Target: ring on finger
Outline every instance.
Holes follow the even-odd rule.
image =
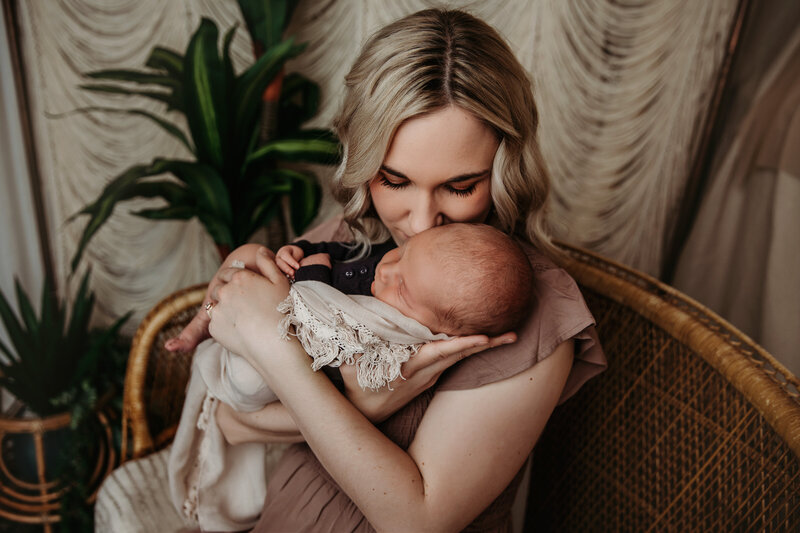
[[[211,319],[211,313],[215,304],[213,301],[208,301],[204,307],[209,319]]]

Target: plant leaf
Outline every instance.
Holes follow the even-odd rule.
[[[33,348],[33,338],[19,320],[11,307],[4,294],[0,293],[0,316],[11,343],[14,347],[16,351],[17,359]]]
[[[171,75],[176,80],[180,82],[182,81],[184,62],[184,57],[175,51],[163,47],[155,46],[152,51],[146,62],[146,66],[158,70],[162,70]]]
[[[281,204],[280,200],[280,196],[274,195],[261,202],[252,209],[248,227],[246,233],[248,237],[260,228],[266,226],[272,218],[276,215]]]
[[[251,37],[256,48],[256,56],[259,56],[261,52],[273,46],[280,41],[284,28],[287,26],[297,2],[296,0],[238,0],[239,6]]]
[[[145,85],[159,85],[174,90],[180,87],[180,82],[174,77],[160,73],[145,72],[141,71],[125,69],[108,69],[84,73],[84,76],[94,79],[127,82]]]
[[[38,332],[38,321],[30,301],[21,286],[18,279],[15,278],[14,282],[19,311],[27,329],[30,334],[35,337]]]
[[[221,171],[224,164],[223,155],[225,151],[223,145],[228,139],[225,78],[225,70],[217,50],[218,30],[214,22],[204,17],[199,27],[193,36],[187,49],[184,76],[185,111],[194,142],[197,148],[198,159],[202,162],[210,164]]]
[[[152,220],[188,220],[199,214],[197,208],[192,206],[175,206],[171,205],[163,208],[145,209],[133,212],[132,213],[133,215]]]
[[[314,176],[310,176],[302,173],[295,173],[298,175],[290,181],[292,188],[289,198],[290,204],[290,217],[293,230],[296,235],[301,235],[314,218],[318,210],[321,199],[321,189]]]
[[[172,160],[167,163],[168,170],[186,184],[193,193],[196,203],[197,216],[204,225],[216,243],[230,246],[234,245],[231,229],[233,219],[230,199],[227,186],[220,175],[213,167],[199,163]]]
[[[74,272],[85,248],[89,241],[111,215],[117,203],[135,196],[135,184],[142,178],[159,174],[165,172],[168,160],[157,159],[148,165],[136,165],[127,169],[120,175],[111,180],[105,187],[97,199],[69,218],[68,223],[81,215],[91,215],[85,227],[71,262],[71,268]]]
[[[229,95],[233,93],[236,77],[232,59],[230,54],[230,50],[235,33],[238,27],[238,24],[234,24],[226,33],[223,39],[222,55],[222,59],[225,72],[225,80],[227,85],[226,89]]]
[[[66,334],[64,341],[71,346],[72,350],[66,353],[75,353],[79,352],[84,348],[89,322],[94,305],[94,296],[88,289],[90,271],[87,271],[82,278],[78,291],[73,302]]]
[[[123,199],[127,199],[135,197],[150,198],[162,198],[172,205],[194,205],[195,201],[194,197],[191,191],[183,185],[172,181],[161,180],[157,181],[148,181],[139,182],[129,189]]]
[[[250,67],[237,78],[233,99],[235,107],[233,125],[236,136],[236,146],[246,147],[259,116],[259,108],[262,94],[267,86],[278,73],[286,60],[296,56],[304,49],[305,45],[295,46],[292,39],[288,39],[270,48]]]
[[[282,160],[326,164],[335,164],[339,159],[340,150],[339,143],[326,138],[284,138],[269,142],[254,151],[247,159],[248,165],[267,157],[271,157]]]
[[[173,99],[171,94],[166,92],[135,89],[129,89],[119,86],[104,84],[80,84],[79,88],[90,91],[107,93],[112,94],[119,94],[131,96],[141,96],[169,105],[173,105]]]
[[[316,115],[319,108],[320,96],[320,89],[318,84],[298,73],[290,73],[284,78],[281,95],[279,102],[280,107],[278,121],[278,136],[283,137],[299,130],[302,124]]]
[[[148,111],[141,109],[121,109],[98,106],[92,106],[75,109],[69,113],[107,112],[142,116],[151,120],[183,144],[190,152],[194,154],[195,150],[186,136],[180,128],[174,124]]]

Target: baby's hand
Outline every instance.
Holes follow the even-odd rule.
[[[300,262],[304,257],[304,253],[302,249],[295,245],[286,245],[278,249],[275,257],[275,261],[280,270],[286,275],[293,279],[296,270],[300,268]]]
[[[316,253],[304,258],[300,261],[300,266],[303,267],[313,265],[323,265],[331,269],[330,255],[326,253]]]

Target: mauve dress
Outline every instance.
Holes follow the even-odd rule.
[[[575,344],[574,364],[560,401],[573,395],[583,383],[606,368],[606,359],[598,342],[593,319],[575,282],[569,275],[546,258],[528,249],[535,276],[533,303],[530,316],[516,343],[481,352],[458,363],[442,375],[437,385],[422,394],[378,427],[385,434],[402,448],[407,449],[433,396],[440,391],[470,389],[507,378],[527,369],[551,354],[557,346],[566,340],[573,339]],[[329,532],[334,533],[375,531],[362,513],[338,486],[304,443],[291,446],[273,473],[268,485],[265,507],[253,532]],[[521,470],[510,485],[464,531],[503,532],[511,530],[510,511],[521,476]]]

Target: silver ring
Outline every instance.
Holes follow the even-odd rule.
[[[211,318],[211,311],[212,311],[215,304],[213,301],[208,301],[205,306],[205,310],[209,318],[210,320]]]

